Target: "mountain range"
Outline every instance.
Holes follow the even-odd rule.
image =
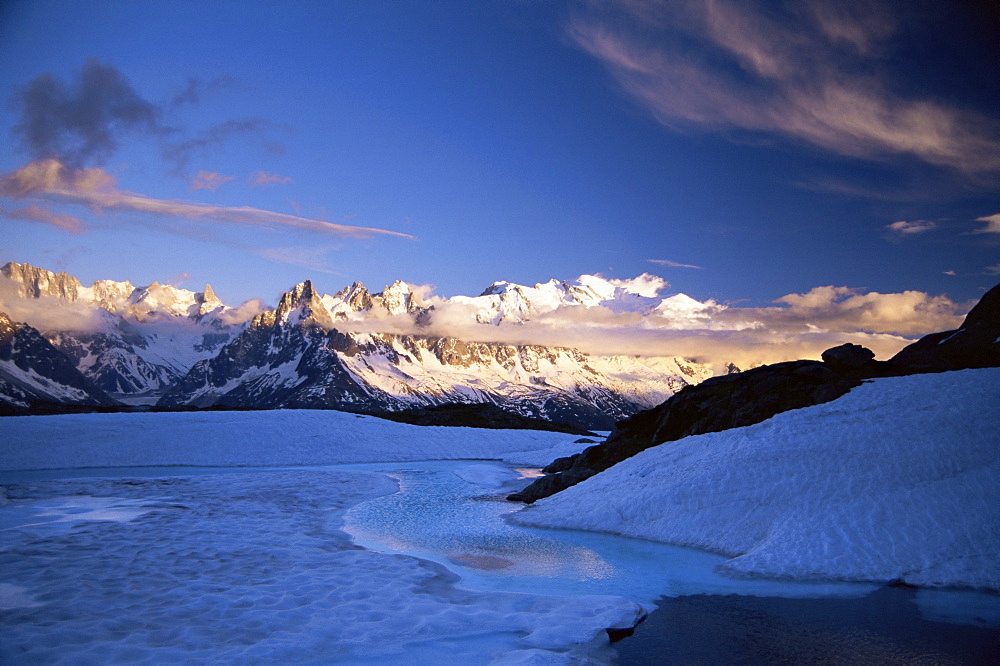
[[[500,325],[517,326],[540,317],[599,305],[613,312],[640,312],[678,321],[710,315],[715,306],[678,294],[662,299],[640,281],[612,281],[586,274],[573,283],[554,280],[531,287],[501,281],[489,285],[479,296],[427,299],[424,289],[399,281],[374,294],[358,281],[332,295],[320,294],[308,279],[283,294],[274,310],[250,302],[234,308],[218,299],[208,284],[200,293],[157,283],[146,286],[100,279],[87,288],[74,276],[11,262],[0,268],[0,351],[0,403],[6,413],[29,413],[41,407],[123,405],[169,407],[319,408],[371,412],[388,412],[453,403],[489,403],[516,414],[607,430],[618,420],[660,403],[678,390],[713,376],[712,366],[676,357],[600,356],[565,347],[497,342],[491,332]],[[458,316],[457,334],[443,334]]]

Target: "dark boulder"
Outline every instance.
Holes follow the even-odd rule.
[[[542,497],[546,497],[561,491],[584,480],[597,473],[595,470],[584,468],[574,468],[563,472],[551,474],[541,477],[525,489],[507,496],[507,500],[530,503]]]
[[[579,454],[575,454],[570,456],[558,458],[542,469],[542,472],[546,474],[552,474],[565,471],[571,468],[575,460]],[[583,443],[583,440],[578,440],[574,443]],[[591,440],[587,440],[587,443],[596,443]]]
[[[871,365],[874,361],[874,352],[860,345],[850,343],[846,343],[824,351],[821,356],[824,363],[834,372],[845,373],[857,372]]]

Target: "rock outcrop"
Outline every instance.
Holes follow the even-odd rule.
[[[996,285],[972,309],[959,329],[929,335],[906,347],[887,362],[875,361],[871,350],[849,343],[823,351],[822,361],[799,360],[760,367],[740,373],[716,377],[684,388],[662,404],[619,422],[606,442],[588,448],[576,455],[556,460],[543,470],[546,474],[521,491],[508,496],[509,500],[530,503],[576,484],[650,447],[689,436],[756,424],[784,411],[823,403],[836,399],[867,378],[1000,366],[1000,285]]]
[[[966,317],[962,325],[956,330],[931,334],[906,347],[887,362],[893,374],[911,374],[921,372],[937,372],[968,368],[991,367],[1000,366],[1000,283],[986,293]]]

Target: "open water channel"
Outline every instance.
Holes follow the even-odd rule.
[[[535,470],[517,469],[493,462],[436,461],[357,466],[390,474],[400,483],[400,492],[365,502],[348,511],[345,528],[359,545],[372,550],[405,553],[440,562],[461,575],[466,588],[569,595],[606,594],[625,596],[654,611],[632,636],[615,644],[622,664],[893,663],[1000,663],[1000,597],[968,591],[895,588],[872,584],[822,581],[787,582],[719,576],[714,568],[727,558],[703,551],[607,534],[521,527],[504,519],[523,506],[503,499],[512,487],[521,487]]]

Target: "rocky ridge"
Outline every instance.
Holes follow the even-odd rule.
[[[4,313],[0,311],[0,414],[17,414],[52,410],[60,405],[100,407],[116,404],[103,391],[76,369],[70,360],[47,341],[36,329],[23,323],[14,322]]]
[[[0,279],[26,304],[29,311],[59,312],[64,308],[71,315],[61,327],[40,330],[46,339],[72,360],[76,368],[102,390],[118,400],[143,402],[143,396],[157,395],[182,377],[196,360],[210,356],[242,328],[230,308],[221,302],[208,284],[202,292],[194,292],[155,282],[145,287],[136,287],[129,282],[100,280],[85,288],[78,279],[65,273],[56,273],[29,265],[10,262],[0,268]],[[49,316],[43,319],[49,323],[55,317]]]
[[[379,333],[345,333],[337,328],[338,322],[356,320],[369,308],[388,316],[412,316],[418,326],[432,311],[401,281],[374,295],[357,282],[333,297],[319,295],[309,280],[283,295],[276,309],[256,316],[242,333],[222,348],[215,357],[197,362],[157,403],[159,407],[212,406],[323,408],[370,412],[388,412],[453,403],[491,404],[523,417],[573,423],[586,427],[607,429],[616,421],[711,373],[706,367],[662,360],[651,368],[629,359],[595,358],[571,349],[472,342],[448,337]]]
[[[575,349],[485,342],[427,334],[437,313],[420,289],[399,280],[374,294],[358,281],[331,296],[321,294],[309,280],[295,286],[270,310],[235,309],[223,304],[208,284],[201,293],[157,283],[137,287],[129,282],[99,281],[88,287],[71,275],[11,262],[0,268],[0,296],[16,311],[45,323],[39,332],[105,395],[127,405],[166,408],[315,408],[381,412],[431,407],[449,403],[493,405],[523,417],[569,422],[592,429],[609,429],[618,420],[658,403],[681,388],[712,375],[710,366],[681,359],[586,355]],[[519,324],[554,309],[578,307],[643,308],[650,312],[674,301],[641,295],[644,285],[614,284],[596,276],[582,276],[577,284],[554,281],[529,287],[497,282],[478,298],[443,301],[448,308],[457,303],[474,328],[482,323],[477,313],[488,310],[507,323]],[[361,332],[381,329],[407,330],[411,333]]]

